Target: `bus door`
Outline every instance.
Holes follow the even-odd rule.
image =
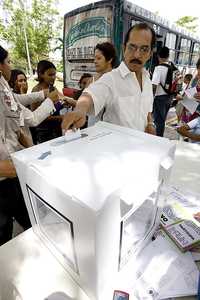
[[[113,8],[112,1],[102,1],[94,4],[87,5],[81,8],[75,10],[65,15],[64,20],[64,51],[63,55],[64,63],[64,83],[65,87],[78,88],[78,82],[83,73],[95,74],[94,57],[94,49],[97,43],[101,43],[107,41],[112,42],[113,22]]]

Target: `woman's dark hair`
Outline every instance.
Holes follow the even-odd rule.
[[[37,70],[38,80],[40,82],[42,82],[42,78],[40,78],[40,75],[45,73],[48,69],[52,68],[56,70],[56,69],[55,65],[51,62],[46,60],[43,60],[39,61],[39,62],[37,66]]]
[[[155,47],[156,39],[156,35],[154,29],[146,23],[136,23],[136,24],[129,28],[129,29],[125,36],[124,43],[125,48],[126,46],[126,45],[129,40],[131,31],[134,30],[150,30],[152,35],[151,45],[151,49],[153,49]]]
[[[1,45],[0,48],[0,63],[2,63],[3,64],[5,59],[8,57],[8,51],[6,51]]]
[[[15,89],[15,85],[17,78],[18,75],[24,75],[26,79],[26,76],[24,72],[18,69],[13,69],[11,72],[11,76],[9,82],[8,82],[10,87],[14,90]]]
[[[200,57],[197,61],[196,66],[197,70],[198,69],[200,68]]]
[[[116,67],[117,63],[117,56],[115,48],[112,43],[106,42],[98,44],[97,44],[95,48],[96,51],[97,49],[102,52],[103,56],[105,57],[106,61],[110,61],[108,60],[112,59],[111,63],[112,67],[112,68]]]

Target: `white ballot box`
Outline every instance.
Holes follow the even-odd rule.
[[[175,146],[171,141],[130,129],[102,122],[99,122],[94,126],[81,131],[81,137],[72,140],[62,137],[13,154],[13,158],[33,227],[34,231],[38,234],[50,250],[80,286],[84,289],[91,299],[100,300],[112,299],[113,290],[118,288],[115,282],[126,280],[124,274],[119,281],[120,275],[133,257],[137,255],[151,237],[160,219],[160,213],[162,209],[162,199],[160,195],[162,186],[168,179],[173,162]]]

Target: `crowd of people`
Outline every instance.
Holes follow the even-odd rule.
[[[61,136],[62,130],[66,131],[70,128],[80,128],[91,125],[100,120],[146,132],[153,135],[164,136],[165,122],[173,98],[164,87],[170,66],[169,57],[169,51],[168,47],[162,47],[158,54],[159,65],[155,67],[151,80],[148,71],[144,68],[151,57],[156,43],[156,35],[153,29],[146,23],[139,23],[131,27],[126,34],[123,46],[123,61],[118,65],[117,55],[114,46],[108,41],[95,46],[94,61],[97,75],[86,73],[82,75],[79,81],[80,90],[76,91],[73,98],[66,98],[55,88],[56,68],[52,62],[45,60],[38,62],[37,69],[37,83],[30,94],[26,94],[28,90],[27,78],[23,71],[15,69],[11,70],[9,54],[4,48],[0,46],[0,245],[8,241],[12,236],[14,217],[25,230],[31,226],[14,166],[11,159],[11,154],[16,151]],[[178,128],[179,133],[193,141],[200,142],[200,118],[198,112],[191,115],[181,103],[187,89],[191,86],[196,86],[197,91],[194,96],[198,102],[200,98],[200,58],[197,63],[197,75],[193,78],[191,74],[186,74],[183,79],[184,87],[176,92],[176,107],[178,122],[185,123]],[[70,105],[71,111],[65,112]],[[180,72],[177,78],[180,82]]]

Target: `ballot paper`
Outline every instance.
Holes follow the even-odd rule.
[[[195,102],[195,98],[190,98],[184,97],[182,101],[181,100],[181,104],[192,114],[195,112],[199,104],[196,100]]]
[[[190,99],[194,99],[194,95],[198,92],[197,91],[196,87],[192,87],[185,90],[185,95]]]
[[[133,291],[135,298],[139,300],[155,299],[164,299],[170,297],[174,297],[192,295],[196,295],[197,292],[199,272],[193,260],[191,253],[181,253],[177,247],[170,241],[165,233],[161,231],[154,242],[150,243],[142,252],[138,258],[141,263],[140,266],[140,275],[133,286]]]
[[[164,230],[183,252],[184,251],[197,247],[200,243],[200,222],[193,216],[200,211],[199,203],[200,199],[200,195],[194,193],[181,191],[175,187],[169,187],[167,191],[167,202],[163,209],[163,212],[161,216],[161,224]]]

